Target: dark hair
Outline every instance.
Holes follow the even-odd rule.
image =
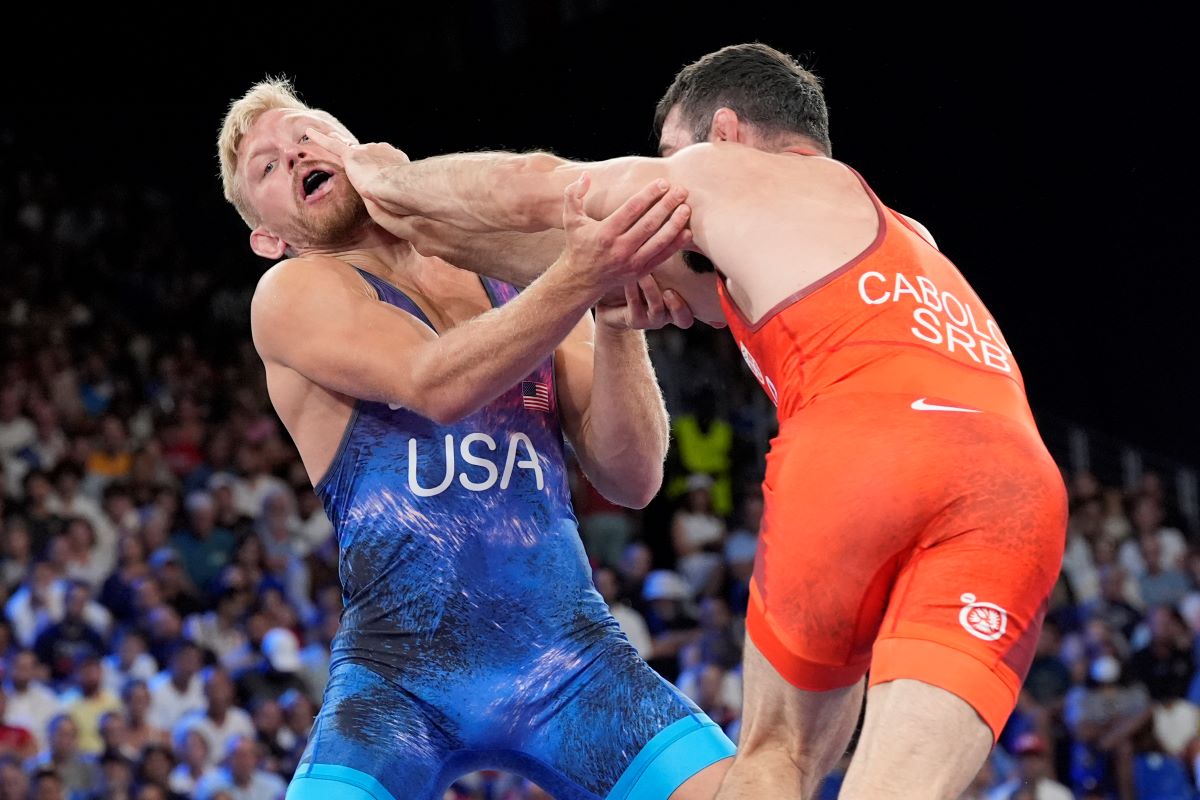
[[[720,107],[727,107],[768,135],[783,134],[801,134],[812,140],[828,155],[833,154],[828,131],[828,114],[819,78],[801,66],[791,57],[760,42],[729,46],[705,56],[681,70],[658,104],[655,116],[655,134],[661,135],[664,122],[672,108],[679,106],[685,124],[693,131],[696,141],[704,141],[710,135],[712,114]]]

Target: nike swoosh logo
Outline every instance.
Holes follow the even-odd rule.
[[[959,407],[938,405],[927,403],[925,398],[920,398],[911,404],[911,408],[920,411],[941,411],[971,413],[981,413],[979,410]]]

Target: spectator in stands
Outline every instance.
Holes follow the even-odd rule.
[[[172,536],[171,545],[179,555],[184,568],[194,585],[202,591],[208,592],[215,587],[210,586],[231,558],[236,542],[232,532],[216,524],[216,506],[211,494],[205,491],[197,490],[188,495],[185,505],[188,521],[187,527]]]
[[[23,760],[33,757],[38,749],[37,741],[33,734],[28,728],[7,722],[7,698],[5,690],[0,687],[0,758],[8,756],[14,756]]]
[[[189,393],[181,396],[176,407],[174,419],[162,429],[164,459],[176,477],[182,479],[193,474],[205,464],[203,445],[207,434],[206,418],[209,410],[201,405],[193,395]],[[199,488],[193,485],[185,488],[189,491]]]
[[[26,728],[34,734],[40,750],[46,746],[49,722],[59,712],[61,705],[58,695],[44,685],[35,680],[38,668],[37,656],[30,650],[21,650],[11,659],[8,679],[3,687],[7,698],[7,722]]]
[[[188,726],[186,722],[177,727],[173,740],[177,765],[169,775],[169,787],[171,791],[190,797],[194,796],[197,785],[213,772],[213,765],[217,759],[210,749],[209,740],[193,726]]]
[[[160,744],[153,744],[144,748],[137,770],[137,783],[143,787],[147,785],[155,786],[163,793],[162,800],[183,800],[183,796],[169,791],[170,775],[174,768],[175,764],[171,753],[167,746]],[[141,798],[141,789],[137,796]]]
[[[66,518],[64,533],[57,537],[64,542],[66,551],[65,573],[68,578],[86,584],[91,591],[98,591],[110,573],[111,566],[106,555],[101,553],[97,545],[96,533],[90,520],[80,517]]]
[[[257,592],[262,586],[267,577],[265,555],[262,544],[257,535],[251,535],[240,541],[235,551],[233,561],[243,570],[251,590]]]
[[[244,673],[261,667],[265,668],[266,660],[262,649],[264,639],[271,626],[266,616],[257,610],[246,616],[244,624],[245,644],[231,652],[223,659],[223,665],[238,679]]]
[[[758,543],[757,537],[751,537],[743,532],[732,536],[727,540],[724,549],[726,584],[726,599],[732,612],[743,620],[748,610],[750,582],[752,578]]]
[[[1141,684],[1124,685],[1122,664],[1114,655],[1105,654],[1094,659],[1089,669],[1087,686],[1074,688],[1068,695],[1064,711],[1064,719],[1075,742],[1072,758],[1072,780],[1075,791],[1081,791],[1092,782],[1115,789],[1123,800],[1133,800],[1133,770],[1134,738],[1150,719],[1150,698]]]
[[[1060,656],[1062,645],[1062,636],[1058,623],[1049,619],[1044,622],[1032,663],[1023,688],[1032,700],[1052,718],[1060,717],[1066,696],[1072,685],[1072,674]]]
[[[300,673],[302,666],[299,643],[293,631],[283,628],[274,628],[267,632],[262,641],[262,652],[265,657],[265,662],[243,672],[237,680],[238,696],[243,706],[255,698],[276,700],[288,690],[307,691]]]
[[[103,743],[102,752],[106,754],[111,753],[118,754],[127,759],[135,760],[140,756],[141,748],[134,746],[131,741],[125,709],[123,703],[119,710],[107,712],[101,716],[99,722],[100,736]]]
[[[240,567],[232,565],[224,569],[215,587],[216,610],[191,615],[185,622],[185,635],[204,649],[214,654],[222,664],[235,652],[246,645],[247,638],[240,623],[248,608],[250,594],[244,574]]]
[[[290,749],[292,767],[289,767],[289,774],[297,763],[306,746],[314,724],[317,709],[310,697],[303,693],[292,690],[284,694],[279,700],[279,704],[284,717],[284,724],[288,731],[294,736],[295,740]]]
[[[267,471],[263,450],[261,446],[247,443],[242,445],[237,452],[238,477],[233,486],[234,503],[237,510],[241,515],[254,519],[258,517],[262,512],[266,498],[273,493],[287,490],[287,484]]]
[[[31,539],[32,548],[36,558],[44,555],[52,539],[64,530],[64,521],[50,508],[53,489],[47,473],[40,470],[32,470],[26,474],[23,483],[24,510],[23,514]]]
[[[148,634],[148,647],[157,664],[169,664],[173,654],[187,642],[183,634],[182,621],[177,611],[172,606],[162,602],[145,615],[145,628]],[[150,585],[157,586],[157,581]]]
[[[111,571],[116,558],[117,532],[102,510],[98,503],[82,492],[83,472],[77,465],[65,461],[53,473],[55,494],[51,499],[52,509],[61,517],[68,520],[78,518],[86,520],[91,525],[95,541],[92,557],[95,562],[94,566],[98,575],[104,576]],[[94,588],[100,584],[93,583]]]
[[[1158,537],[1152,535],[1142,537],[1139,541],[1141,553],[1145,567],[1139,581],[1139,594],[1145,607],[1166,606],[1176,606],[1192,587],[1189,578],[1182,568],[1182,559],[1175,561],[1173,566],[1163,567],[1162,540]]]
[[[131,745],[140,751],[151,745],[164,745],[169,742],[169,736],[167,731],[151,723],[150,712],[152,699],[146,680],[132,679],[124,687],[121,694],[126,711],[127,738]]]
[[[1132,536],[1121,544],[1118,556],[1122,565],[1130,575],[1140,578],[1146,571],[1146,557],[1144,553],[1150,540],[1156,540],[1158,547],[1154,549],[1161,571],[1176,569],[1181,565],[1187,549],[1186,541],[1179,530],[1163,526],[1164,514],[1161,502],[1151,495],[1143,495],[1135,498],[1131,516],[1134,532]]]
[[[620,594],[628,600],[632,607],[644,616],[648,606],[643,597],[644,583],[651,570],[653,561],[650,549],[644,542],[636,541],[625,546],[618,568],[621,587]]]
[[[66,714],[59,714],[51,720],[48,731],[49,737],[49,746],[32,760],[27,769],[31,772],[36,772],[46,767],[60,778],[67,793],[73,796],[77,794],[85,795],[98,785],[100,778],[97,762],[81,754],[78,747],[78,729],[73,720]]]
[[[206,670],[204,686],[207,708],[203,711],[195,711],[185,715],[177,725],[173,739],[179,741],[181,731],[189,730],[197,732],[205,737],[214,765],[220,753],[226,752],[228,745],[233,738],[239,736],[254,736],[255,731],[253,721],[248,713],[235,705],[235,685],[228,672],[223,667],[213,667]]]
[[[271,699],[263,699],[253,703],[253,716],[255,727],[255,738],[259,745],[263,758],[262,767],[282,774],[298,755],[297,750],[300,744],[299,736],[288,726],[280,701]]]
[[[1017,758],[1017,768],[1015,774],[1007,781],[987,794],[988,800],[1016,800],[1021,797],[1021,792],[1025,791],[1029,800],[1074,800],[1074,796],[1068,788],[1052,778],[1048,747],[1042,737],[1035,733],[1027,733],[1019,738],[1014,747],[1014,754]]]
[[[131,760],[117,752],[105,752],[100,759],[100,766],[103,779],[101,783],[100,790],[89,795],[90,800],[132,800],[134,785],[134,765]]]
[[[682,654],[684,663],[699,663],[715,665],[725,670],[735,669],[741,663],[742,653],[742,640],[734,625],[734,620],[728,605],[722,597],[708,597],[701,601],[699,609],[700,634],[696,641],[686,646]]]
[[[11,625],[4,617],[0,615],[0,683],[5,679],[9,662],[21,649],[15,639],[15,635]]]
[[[153,726],[170,732],[180,720],[189,712],[206,709],[203,681],[200,675],[202,660],[200,648],[192,642],[182,640],[170,658],[170,668],[156,676],[148,685],[151,701],[148,720]]]
[[[171,547],[165,546],[152,553],[149,561],[150,567],[157,580],[164,602],[181,617],[190,614],[199,612],[204,606],[204,601],[186,573],[178,555]]]
[[[101,662],[104,686],[113,692],[120,694],[127,683],[132,679],[147,681],[153,678],[159,670],[158,664],[149,653],[145,636],[136,628],[128,628],[121,631],[116,638],[116,652],[104,657]]]
[[[211,800],[216,792],[222,789],[229,791],[236,800],[281,800],[286,789],[286,784],[279,776],[261,769],[259,765],[261,759],[258,746],[253,739],[242,737],[231,742],[224,761],[224,766],[200,782],[196,789],[196,800]]]
[[[60,414],[54,404],[44,401],[35,401],[32,405],[34,423],[36,427],[36,440],[22,451],[22,458],[28,462],[32,468],[48,471],[53,471],[67,455],[69,444],[60,424]]]
[[[1162,752],[1175,757],[1180,757],[1200,732],[1200,708],[1187,700],[1189,685],[1196,669],[1191,635],[1181,615],[1174,608],[1159,606],[1150,610],[1148,617],[1148,626],[1151,638],[1147,646],[1132,655],[1129,665],[1130,676],[1146,688],[1152,701],[1153,728]]]
[[[1125,497],[1119,488],[1106,488],[1103,492],[1103,504],[1104,510],[1103,533],[1105,540],[1116,542],[1122,541],[1132,533],[1132,526],[1125,509]]]
[[[113,415],[108,415],[101,419],[99,440],[96,447],[89,456],[86,463],[86,479],[91,485],[100,489],[113,481],[127,479],[132,467],[133,456],[124,421]],[[104,372],[104,366],[100,363],[93,372]],[[96,364],[91,359],[88,364]]]
[[[710,386],[694,386],[692,390],[690,400],[691,411],[676,418],[672,424],[672,454],[678,463],[678,468],[670,470],[677,476],[667,484],[667,495],[672,498],[691,492],[688,481],[692,475],[703,474],[711,477],[711,506],[714,514],[724,517],[733,511],[732,484],[732,452],[734,440],[733,429],[729,422],[718,417],[716,411],[716,391]]]
[[[608,606],[611,613],[630,643],[644,659],[649,655],[653,645],[650,634],[643,616],[622,600],[620,593],[620,586],[615,572],[607,567],[600,567],[593,571],[594,585]]]
[[[719,552],[723,544],[725,529],[724,523],[714,512],[711,493],[714,485],[711,476],[698,473],[689,477],[686,485],[688,491],[683,504],[676,512],[672,520],[672,540],[676,557],[677,570],[688,582],[691,594],[698,595],[706,590],[722,561]]]
[[[120,481],[106,485],[102,493],[103,500],[102,504],[105,518],[116,532],[118,536],[138,533],[141,521],[128,486]]]
[[[1099,576],[1095,556],[1095,547],[1104,537],[1104,519],[1102,502],[1097,496],[1076,503],[1070,514],[1062,569],[1068,578],[1075,597],[1080,601],[1089,601],[1099,594]]]
[[[242,513],[238,506],[235,491],[237,480],[230,472],[218,472],[210,477],[207,485],[214,498],[216,525],[233,533],[239,542],[244,539],[253,532],[253,517]]]
[[[1119,632],[1127,638],[1131,635],[1141,616],[1129,601],[1126,591],[1127,582],[1124,570],[1117,566],[1105,566],[1100,573],[1100,597],[1085,604],[1082,609],[1082,615],[1085,620],[1101,620],[1114,630]]]
[[[49,767],[36,770],[31,779],[30,796],[31,800],[86,800],[87,793],[82,790],[71,791],[63,777],[54,769]]]
[[[21,388],[15,385],[7,385],[0,392],[0,458],[7,460],[16,457],[18,453],[32,445],[36,440],[36,426],[22,412],[23,398]]]
[[[0,520],[0,598],[7,598],[17,587],[28,573],[33,563],[32,545],[28,530],[23,520],[19,518],[11,518],[6,521]]]
[[[303,558],[326,544],[334,535],[334,527],[326,514],[319,498],[306,480],[304,486],[297,486],[295,490],[298,524],[293,544],[297,557]]]
[[[78,745],[80,752],[92,755],[102,752],[104,744],[100,734],[100,719],[106,713],[124,709],[120,698],[103,686],[101,662],[98,655],[89,654],[78,660],[75,672],[75,686],[63,694],[63,708],[75,724],[78,732]]]
[[[63,614],[61,620],[44,628],[37,638],[33,648],[39,661],[49,666],[51,677],[54,681],[64,681],[75,673],[80,664],[86,659],[99,659],[105,651],[105,643],[101,632],[89,624],[86,614],[91,598],[91,591],[87,584],[74,580],[68,586]]]
[[[648,663],[667,680],[674,681],[680,670],[679,655],[685,646],[697,640],[701,634],[696,620],[688,610],[687,605],[691,600],[687,584],[676,572],[658,569],[647,576],[643,590],[643,597],[649,607],[646,616],[647,626],[653,639],[653,648]]]
[[[30,782],[27,774],[21,765],[21,760],[15,755],[0,755],[0,800],[28,800],[30,793]]]
[[[302,666],[301,674],[308,688],[308,696],[314,698],[323,697],[329,674],[332,642],[340,626],[340,617],[337,613],[318,612],[319,617],[316,623],[310,626],[309,642],[300,655]],[[648,643],[649,637],[647,632],[646,637]]]

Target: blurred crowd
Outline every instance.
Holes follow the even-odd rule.
[[[7,267],[0,303],[0,800],[278,800],[303,749],[322,695],[341,608],[334,534],[292,444],[272,412],[246,326],[257,264],[243,256],[236,275],[206,269],[185,252],[168,196],[111,182],[100,189],[62,185],[60,175],[34,163],[8,170],[0,189],[0,245]],[[1123,491],[1080,474],[1068,477],[1073,507],[1065,563],[1020,703],[991,759],[967,795],[974,800],[1026,798],[1192,798],[1200,771],[1200,545],[1155,474]],[[737,740],[742,690],[739,658],[762,501],[758,485],[773,413],[724,332],[668,330],[652,334],[652,351],[672,415],[673,439],[664,489],[647,509],[636,513],[608,504],[574,469],[572,490],[595,582],[632,644]],[[454,800],[518,800],[547,796],[524,780],[497,772],[467,775],[447,793]],[[835,773],[823,791],[833,797],[840,777]]]

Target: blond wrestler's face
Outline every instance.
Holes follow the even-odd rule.
[[[252,246],[260,255],[280,257],[264,251],[281,244],[290,252],[314,248],[333,248],[352,243],[371,220],[361,198],[346,178],[340,162],[335,156],[309,141],[304,132],[307,127],[348,136],[349,132],[322,115],[296,110],[275,109],[262,114],[241,140],[238,150],[237,179],[243,196],[260,221],[252,237]]]

